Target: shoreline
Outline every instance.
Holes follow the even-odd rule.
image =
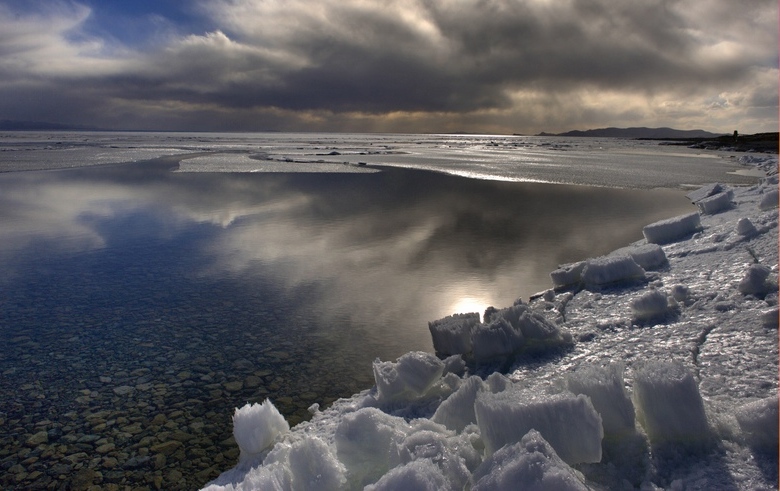
[[[642,422],[630,431],[635,460],[621,460],[618,449],[604,440],[604,459],[579,461],[567,455],[570,442],[561,443],[549,429],[543,431],[567,462],[561,463],[550,455],[546,463],[553,471],[569,473],[582,484],[611,487],[627,479],[634,486],[667,486],[701,484],[701,469],[715,467],[710,486],[732,481],[738,489],[777,485],[776,458],[760,452],[748,427],[761,416],[751,407],[760,405],[777,415],[777,160],[772,173],[758,185],[731,189],[729,202],[714,209],[712,195],[700,215],[702,228],[661,246],[667,264],[656,270],[645,270],[640,281],[601,286],[545,292],[527,307],[570,335],[573,346],[551,349],[546,356],[515,357],[505,377],[494,369],[506,366],[507,360],[485,359],[475,365],[473,353],[465,366],[457,357],[445,358],[440,370],[420,368],[438,364],[425,353],[404,355],[395,362],[374,363],[377,385],[321,411],[313,406],[313,420],[295,426],[291,432],[271,425],[273,406],[249,418],[245,426],[269,439],[261,445],[240,430],[233,430],[242,454],[239,465],[203,488],[209,490],[242,489],[241,482],[289,484],[309,474],[292,464],[297,454],[317,448],[325,457],[317,461],[339,487],[354,488],[377,482],[392,487],[425,476],[442,477],[448,484],[477,483],[479,466],[495,456],[451,453],[467,443],[477,451],[490,443],[490,425],[479,417],[464,428],[436,424],[449,419],[436,416],[444,406],[468,412],[469,403],[456,402],[471,390],[471,405],[490,392],[512,394],[519,391],[547,394],[551,400],[571,390],[573,373],[593,371],[604,365],[626,367],[619,375]],[[670,428],[654,429],[647,419],[655,408],[641,399],[642,380],[663,375],[670,367],[646,367],[653,359],[664,359],[681,368],[685,380],[694,380],[697,394],[678,401],[686,406],[701,404],[706,414],[707,443],[675,465],[666,460],[662,435]],[[359,445],[346,434],[350,425],[358,425],[363,433],[388,431],[391,436],[387,448],[398,458],[378,472],[350,459],[350,445]],[[394,454],[423,433],[439,447],[438,457]],[[462,462],[458,471],[427,465],[441,458]],[[752,263],[766,265],[766,276],[759,280],[750,280]],[[733,372],[732,364],[748,352],[747,373]],[[234,419],[257,412],[257,406],[237,409]],[[662,291],[662,307],[653,307],[653,296]],[[762,196],[773,194],[775,203],[761,205]],[[542,403],[543,411],[555,411],[555,402]],[[743,472],[738,483],[732,469],[739,466]],[[565,408],[562,414],[580,418]]]

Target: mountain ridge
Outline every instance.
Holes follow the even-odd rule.
[[[562,133],[548,133],[542,132],[536,136],[592,137],[631,138],[669,139],[680,138],[712,138],[723,136],[723,133],[714,133],[699,129],[689,130],[682,130],[666,127],[655,128],[643,127],[635,127],[625,128],[610,127],[606,128],[583,130],[574,130]]]

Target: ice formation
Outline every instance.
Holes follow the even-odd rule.
[[[772,451],[776,452],[778,448],[778,432],[780,431],[778,423],[778,398],[774,396],[748,403],[738,408],[735,414],[737,420],[746,441],[750,446],[762,451]]]
[[[702,211],[645,226],[645,241],[605,256],[564,266],[550,274],[555,288],[531,302],[486,311],[483,323],[477,313],[453,315],[428,324],[437,355],[417,352],[374,365],[376,387],[334,404],[289,431],[269,402],[237,409],[234,419],[235,435],[242,452],[239,464],[208,485],[205,490],[388,489],[769,489],[777,487],[778,410],[777,183],[776,173],[757,186],[735,189],[727,207],[714,211],[720,194],[729,192],[720,184],[690,192],[691,201],[707,203]],[[492,370],[509,367],[506,375]]]
[[[604,434],[606,438],[617,438],[635,432],[635,414],[634,407],[624,386],[623,369],[621,365],[611,365],[607,367],[587,367],[571,374],[567,378],[567,387],[573,394],[583,394],[589,397],[594,407],[601,416]]]
[[[667,258],[661,246],[653,243],[635,245],[619,249],[609,254],[609,256],[619,256],[628,255],[641,267],[647,271],[656,270],[668,264]]]
[[[472,330],[480,323],[480,317],[478,313],[465,313],[463,314],[455,314],[429,323],[429,329],[431,333],[435,351],[442,355],[451,355],[471,352],[472,348],[471,339]]]
[[[429,327],[432,337],[434,348],[439,355],[458,354],[477,362],[488,362],[507,358],[520,353],[538,353],[570,345],[572,341],[571,335],[557,326],[553,321],[534,311],[526,304],[519,303],[501,310],[491,308],[485,313],[485,323],[478,323],[479,315],[475,313],[449,316],[429,323]]]
[[[644,279],[645,275],[645,271],[631,256],[627,255],[619,255],[607,256],[588,260],[582,274],[582,281],[588,288],[596,288],[608,286],[621,282]]]
[[[652,444],[672,444],[688,446],[695,446],[706,441],[709,435],[709,429],[702,399],[699,393],[697,384],[692,375],[684,366],[675,362],[650,361],[642,365],[634,377],[634,400],[637,410],[637,415]]]
[[[631,307],[635,319],[639,321],[647,321],[665,316],[669,311],[668,296],[661,291],[653,289],[632,300]]]
[[[715,214],[725,210],[731,207],[731,203],[733,196],[732,190],[728,190],[708,197],[695,202],[701,213],[708,214]]]
[[[681,239],[698,231],[701,229],[700,215],[697,212],[692,213],[660,221],[647,225],[643,229],[643,234],[648,243],[665,244]]]
[[[377,386],[379,398],[385,402],[403,400],[413,400],[425,394],[428,390],[442,375],[445,367],[444,363],[433,354],[422,352],[412,352],[404,355],[395,362],[387,362],[375,361],[373,365],[374,375]]]
[[[235,411],[233,418],[233,433],[240,450],[240,462],[247,462],[258,456],[265,450],[272,446],[278,437],[289,430],[289,425],[270,400],[266,399],[260,404],[248,404]]]
[[[599,462],[601,458],[601,441],[603,437],[602,419],[587,396],[562,393],[550,395],[512,388],[498,393],[485,392],[478,394],[475,404],[475,412],[480,433],[485,446],[485,455],[489,456],[505,445],[519,442],[525,434],[532,430],[537,430],[563,460],[569,464],[588,462]]]
[[[486,459],[475,472],[472,478],[474,491],[509,491],[518,489],[540,491],[549,490],[572,491],[584,491],[589,488],[583,482],[583,477],[563,461],[538,431],[531,430],[517,443],[505,446]]]
[[[579,262],[560,266],[560,267],[550,273],[551,279],[555,288],[561,288],[577,284],[579,284],[581,280],[582,272],[587,264],[584,260]]]

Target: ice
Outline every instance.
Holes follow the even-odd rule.
[[[760,451],[778,452],[778,433],[780,429],[778,423],[778,396],[775,395],[740,406],[736,411],[735,415],[746,442],[753,448]]]
[[[645,278],[645,270],[640,266],[636,262],[630,255],[617,255],[613,256],[605,256],[588,260],[582,275],[582,280],[586,287],[591,288],[597,288],[612,285],[617,283],[641,280]]]
[[[681,363],[664,361],[648,361],[636,371],[634,379],[634,402],[637,412],[637,418],[645,430],[651,442],[655,445],[675,444],[695,448],[707,441],[710,433],[702,399],[699,393],[698,387],[691,373]]]
[[[601,441],[603,437],[602,420],[587,396],[564,393],[550,395],[513,388],[499,393],[482,392],[478,394],[475,405],[475,411],[478,424],[485,446],[486,456],[490,456],[505,445],[519,442],[528,431],[535,429],[549,442],[563,461],[572,464],[587,462],[599,462],[601,458]]]
[[[503,447],[483,462],[473,475],[473,484],[471,489],[475,491],[512,491],[517,490],[540,491],[550,490],[573,491],[584,491],[589,489],[583,482],[582,477],[559,457],[538,431],[531,430],[517,443]]]
[[[741,293],[762,296],[772,289],[776,288],[769,279],[771,271],[767,266],[760,264],[751,264],[741,281],[739,282],[738,289]]]
[[[733,193],[731,189],[700,200],[695,203],[699,209],[701,213],[710,214],[715,214],[723,211],[731,207],[732,203]]]
[[[233,434],[240,451],[240,462],[248,462],[256,458],[275,443],[278,438],[289,430],[289,425],[270,400],[266,399],[260,404],[247,404],[240,409],[236,408],[233,418]]]
[[[696,212],[660,221],[647,225],[643,229],[643,234],[648,243],[664,244],[676,241],[692,234],[700,230],[701,226],[700,217],[697,211]]]
[[[641,321],[646,321],[663,317],[669,312],[668,298],[666,294],[658,290],[653,289],[634,299],[631,303],[631,308],[635,319]]]
[[[667,258],[661,246],[653,243],[644,244],[621,248],[609,254],[609,256],[621,256],[628,255],[640,266],[647,271],[656,270],[668,264]]]
[[[479,313],[464,313],[451,315],[439,320],[429,322],[429,328],[436,353],[443,355],[463,354],[472,352],[471,339],[472,329],[481,322]]]
[[[580,284],[582,273],[586,265],[585,261],[581,261],[574,263],[560,266],[559,268],[550,273],[551,279],[555,288],[561,288],[573,285]]]
[[[338,459],[345,465],[350,481],[361,486],[375,482],[392,468],[400,464],[398,445],[410,430],[408,423],[402,418],[389,415],[376,408],[367,407],[346,415],[342,419],[335,432],[335,443]]]
[[[778,207],[778,200],[780,199],[780,195],[777,188],[775,187],[764,194],[759,203],[759,210],[765,211],[773,209]]]
[[[624,386],[622,365],[615,364],[605,367],[590,366],[571,374],[567,377],[567,389],[575,394],[583,394],[589,397],[594,407],[601,417],[605,438],[618,438],[635,432],[635,414],[633,405]]]
[[[346,483],[345,468],[336,458],[327,445],[320,438],[312,437],[293,443],[288,456],[290,473],[292,475],[291,484],[291,489],[310,490],[335,491],[343,488]]]
[[[417,399],[427,392],[431,387],[442,375],[445,367],[444,363],[431,353],[421,352],[412,352],[404,355],[395,362],[383,362],[376,360],[373,365],[374,376],[380,399],[387,402],[392,401]]]
[[[563,295],[548,294],[528,303],[488,309],[481,324],[479,314],[454,315],[428,324],[435,349],[444,359],[418,352],[375,365],[376,387],[339,401],[288,432],[282,432],[254,449],[259,454],[222,475],[207,490],[237,489],[411,489],[776,489],[778,436],[777,361],[777,203],[768,211],[759,209],[759,202],[776,189],[777,181],[769,179],[758,186],[734,189],[733,205],[715,214],[692,214],[651,225],[647,244],[635,244],[608,255],[566,266],[551,274],[556,287],[583,284],[585,265],[602,265],[609,289],[575,289]],[[480,357],[506,353],[505,373],[496,372],[496,365],[475,363]],[[698,201],[725,191],[722,184],[699,191]],[[633,323],[644,316],[664,318],[657,326]],[[544,357],[513,357],[535,346]],[[652,237],[675,241],[659,247]],[[756,232],[743,233],[749,222]],[[623,280],[644,278],[647,284]],[[246,420],[243,433],[253,433]]]
[[[439,405],[432,418],[434,422],[442,424],[449,429],[460,432],[468,425],[476,422],[476,418],[474,405],[478,392],[485,390],[485,386],[481,379],[477,376],[471,376],[464,381],[458,389]]]
[[[686,196],[693,204],[699,201],[722,192],[724,189],[723,185],[719,183],[712,183],[690,192]]]
[[[481,324],[476,327],[472,334],[472,346],[474,358],[479,361],[489,361],[496,358],[509,356],[522,348],[524,344],[524,339],[522,331],[513,327],[506,319],[500,318],[486,324]]]
[[[399,490],[422,491],[438,491],[450,488],[445,477],[438,467],[428,459],[417,460],[395,468],[386,474],[375,484],[366,486],[364,491],[394,491]]]
[[[676,302],[685,303],[689,300],[690,296],[690,289],[686,285],[678,284],[671,287],[671,293],[672,297]]]
[[[488,308],[485,314],[485,323],[479,323],[479,315],[475,313],[454,315],[428,323],[436,352],[441,355],[459,353],[478,363],[487,362],[507,358],[519,353],[540,353],[572,344],[572,337],[567,331],[562,330],[547,318],[529,309],[527,305],[520,303],[505,309]]]
[[[756,234],[757,230],[753,223],[747,217],[743,217],[738,220],[736,230],[739,235],[746,236],[752,236]]]
[[[773,308],[762,312],[760,317],[762,326],[767,329],[773,329],[777,330],[780,323],[780,312],[777,306]]]
[[[474,470],[481,461],[481,457],[473,447],[467,435],[456,435],[442,426],[433,424],[427,420],[419,420],[415,425],[413,432],[399,445],[399,452],[402,464],[406,465],[416,462],[430,462],[436,466],[438,470],[432,472],[441,474],[446,482],[446,486],[438,489],[463,489]],[[406,487],[394,489],[411,489]]]

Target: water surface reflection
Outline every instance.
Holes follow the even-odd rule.
[[[459,310],[501,306],[549,287],[548,273],[559,264],[603,253],[641,238],[641,225],[693,209],[680,190],[645,191],[472,180],[430,172],[390,168],[377,173],[327,174],[172,174],[175,159],[63,171],[0,174],[0,329],[9,346],[0,355],[2,393],[15,395],[0,402],[0,416],[24,426],[28,413],[57,422],[67,415],[107,410],[148,420],[173,408],[186,408],[185,421],[206,421],[198,427],[206,448],[230,437],[229,416],[233,407],[270,396],[293,422],[305,417],[307,405],[332,401],[372,385],[370,362],[375,358],[392,359],[412,349],[432,350],[426,322]],[[181,461],[209,469],[214,460],[182,454]],[[4,445],[23,444],[23,429],[2,435]]]

